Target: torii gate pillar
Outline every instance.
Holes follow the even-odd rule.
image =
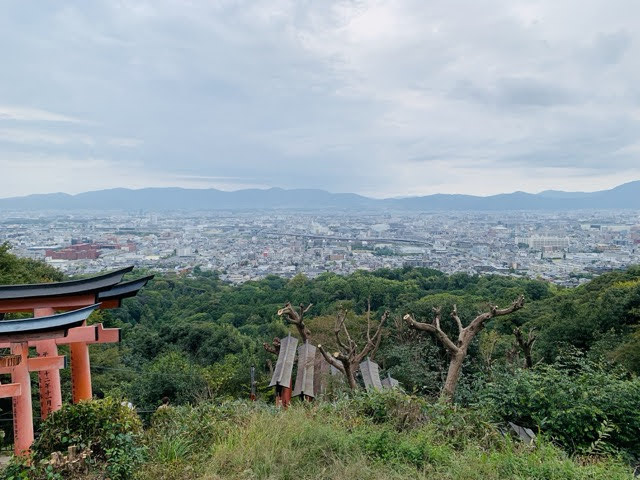
[[[61,382],[59,369],[55,368],[50,370],[44,370],[39,372],[39,383],[40,397],[41,415],[42,419],[46,419],[50,413],[59,410],[62,406]],[[39,357],[57,357],[58,353],[56,341],[52,339],[40,341],[36,343],[36,350]],[[53,308],[36,308],[34,311],[34,318],[39,317],[54,315],[55,312]]]
[[[20,384],[20,394],[12,397],[12,401],[14,422],[14,451],[18,456],[28,452],[34,440],[33,417],[32,408],[30,376],[29,372],[28,355],[29,349],[28,342],[11,344],[11,353],[14,355],[20,355],[21,359],[20,363],[11,369],[12,384]]]
[[[92,398],[92,390],[90,366],[89,348],[87,344],[83,342],[75,342],[69,344],[71,361],[72,393],[73,403],[77,403],[83,400],[87,400]]]

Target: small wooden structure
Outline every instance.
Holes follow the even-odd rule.
[[[292,395],[295,396],[302,395],[305,400],[309,401],[315,398],[314,381],[314,374],[317,348],[308,341],[298,348],[298,366],[295,387]]]
[[[378,390],[382,390],[382,384],[379,377],[379,365],[368,358],[359,365],[365,387],[367,391]]]
[[[389,372],[388,376],[381,381],[382,387],[386,389],[394,389],[399,387],[399,381],[391,377],[391,375]]]
[[[313,381],[314,395],[314,399],[326,393],[328,380],[330,376],[330,365],[319,352],[316,348],[316,354],[314,364],[314,377]]]
[[[278,358],[271,381],[269,385],[276,387],[276,405],[286,407],[290,404],[291,396],[291,379],[296,350],[298,339],[289,335],[281,341]]]

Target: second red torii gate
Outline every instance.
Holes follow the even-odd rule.
[[[94,305],[70,312],[46,317],[12,320],[0,322],[0,338],[3,344],[9,346],[12,355],[1,357],[0,373],[11,373],[11,384],[0,385],[0,398],[12,397],[14,433],[14,451],[17,455],[21,455],[28,451],[34,439],[30,372],[57,371],[64,367],[65,361],[64,357],[58,355],[46,357],[42,356],[33,358],[29,357],[29,341],[35,341],[56,340],[67,336],[70,329],[82,325],[98,305]],[[52,390],[51,386],[47,384],[41,387]]]
[[[64,367],[64,357],[58,356],[57,345],[69,345],[71,361],[72,393],[73,403],[92,398],[89,344],[120,342],[120,329],[105,329],[102,324],[86,325],[86,319],[82,325],[67,329],[64,336],[58,336],[32,334],[18,342],[12,340],[0,339],[0,347],[11,348],[13,354],[23,358],[22,367],[0,367],[0,374],[9,368],[13,377],[16,370],[21,379],[18,383],[23,386],[21,394],[14,384],[0,386],[0,396],[13,396],[14,418],[27,416],[26,409],[31,419],[31,408],[29,372],[39,371],[41,416],[45,418],[62,406],[62,398],[59,369]],[[85,279],[54,283],[0,286],[0,317],[6,313],[33,312],[34,318],[51,317],[57,311],[67,311],[90,306],[97,308],[116,308],[121,305],[122,299],[134,296],[154,275],[150,275],[130,282],[121,282],[124,275],[134,268],[127,267],[109,273]],[[20,453],[33,442],[33,431],[30,439],[21,442],[21,449],[16,443],[16,453]],[[28,347],[35,347],[38,357],[28,358]],[[24,400],[25,395],[29,396],[28,407]],[[28,393],[25,386],[29,382]]]

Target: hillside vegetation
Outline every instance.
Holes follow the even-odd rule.
[[[97,312],[92,319],[123,329],[122,344],[91,347],[94,389],[112,398],[131,400],[139,410],[146,431],[117,433],[126,437],[122,455],[103,453],[103,465],[143,465],[137,474],[141,478],[341,478],[520,478],[626,478],[640,455],[640,266],[604,275],[576,289],[563,289],[541,281],[492,276],[446,275],[435,270],[410,268],[357,273],[344,277],[328,273],[311,280],[300,274],[290,280],[274,277],[233,287],[219,280],[216,274],[197,270],[186,276],[159,276],[120,309]],[[273,391],[267,387],[275,357],[261,345],[298,331],[276,314],[285,303],[313,305],[305,317],[313,343],[337,349],[333,328],[338,311],[346,311],[346,322],[357,343],[366,342],[366,310],[370,303],[372,320],[377,323],[386,309],[390,312],[376,356],[383,377],[389,374],[400,381],[404,392],[371,395],[351,392],[344,384],[333,385],[324,399],[283,412],[272,409]],[[446,351],[433,335],[408,328],[402,317],[408,312],[421,321],[432,322],[434,306],[442,308],[442,329],[454,339],[458,329],[449,315],[454,305],[464,326],[491,305],[506,306],[524,294],[525,307],[510,315],[491,319],[470,345],[452,406],[438,401],[450,359]],[[6,250],[0,250],[0,283],[59,280],[59,273],[43,265],[16,259]],[[538,434],[536,446],[527,446],[507,435],[509,421],[530,428]],[[249,397],[249,369],[256,365],[259,402],[249,405],[235,400]],[[165,395],[173,406],[163,421],[150,416]],[[514,336],[515,328],[533,342],[529,358]],[[63,393],[69,395],[68,373],[63,371]],[[43,458],[55,447],[43,447]],[[0,405],[6,412],[11,406],[5,402]],[[74,416],[74,406],[65,414]]]
[[[560,289],[545,282],[498,277],[478,277],[461,274],[447,275],[427,269],[380,270],[371,273],[359,272],[346,277],[325,273],[312,281],[301,275],[289,280],[276,277],[232,287],[222,282],[215,275],[196,272],[191,277],[158,277],[135,298],[127,300],[123,308],[101,313],[103,322],[123,328],[123,343],[120,347],[110,346],[95,354],[96,383],[107,393],[119,388],[139,406],[153,406],[166,394],[176,403],[191,401],[205,394],[222,394],[235,397],[248,395],[248,372],[251,365],[257,365],[263,384],[268,378],[267,361],[276,359],[262,348],[262,343],[297,331],[276,315],[287,300],[295,304],[314,304],[307,315],[313,343],[336,348],[333,332],[335,315],[342,307],[348,310],[347,323],[355,333],[364,334],[364,315],[370,298],[373,320],[379,319],[385,308],[391,311],[376,360],[383,369],[399,380],[407,391],[437,397],[447,365],[447,354],[431,336],[408,329],[400,317],[409,311],[418,318],[431,321],[433,306],[441,306],[446,313],[456,304],[462,321],[466,323],[489,304],[507,305],[520,294],[525,295],[526,307],[512,315],[491,320],[472,345],[463,372],[463,381],[456,400],[465,403],[475,384],[484,382],[492,372],[524,365],[520,349],[514,349],[514,328],[519,327],[525,334],[533,330],[537,338],[532,351],[532,362],[539,366],[552,365],[563,356],[577,357],[607,369],[613,365],[630,375],[640,373],[640,268],[604,275],[577,289]],[[444,314],[442,328],[453,334],[456,325]],[[176,375],[171,382],[160,381],[162,375]],[[135,377],[135,388],[129,388]]]
[[[483,410],[429,402],[400,392],[368,393],[359,392],[330,402],[298,403],[285,410],[260,402],[235,401],[222,403],[202,402],[195,406],[185,405],[157,411],[143,433],[129,408],[111,399],[93,401],[63,408],[45,422],[30,465],[23,461],[14,461],[5,471],[4,478],[50,479],[183,480],[259,479],[264,480],[312,479],[413,480],[439,479],[464,480],[581,480],[593,479],[630,480],[634,477],[628,465],[616,457],[598,454],[570,456],[542,436],[531,446],[520,442],[494,424]],[[68,445],[90,446],[92,463],[88,471],[74,471],[68,466],[55,469],[46,461],[51,451],[65,451]]]

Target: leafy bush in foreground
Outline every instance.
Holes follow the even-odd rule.
[[[622,450],[636,456],[640,453],[640,379],[610,366],[593,364],[578,356],[564,360],[554,365],[542,365],[532,369],[505,370],[494,373],[493,380],[486,384],[480,395],[480,402],[503,420],[526,426],[549,436],[570,452],[581,453],[611,453]]]
[[[60,479],[65,477],[63,473],[55,471],[47,462],[53,452],[66,453],[69,446],[76,446],[78,450],[91,449],[90,461],[94,470],[103,470],[110,480],[123,480],[132,478],[134,472],[143,459],[143,449],[141,445],[142,433],[142,425],[140,419],[132,409],[113,398],[107,398],[103,400],[92,400],[73,405],[65,405],[58,411],[53,413],[43,422],[41,431],[32,447],[32,457],[25,462],[18,459],[4,472],[2,478],[13,479]],[[65,478],[76,478],[74,474]]]

